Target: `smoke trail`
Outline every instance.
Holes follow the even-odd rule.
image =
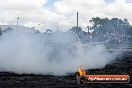
[[[47,74],[60,75],[64,75],[69,72],[73,72],[77,70],[78,66],[81,65],[85,68],[87,69],[94,68],[99,68],[104,67],[104,66],[115,58],[117,54],[108,52],[105,48],[104,45],[96,44],[98,45],[88,44],[82,44],[79,42],[75,42],[76,38],[76,36],[71,32],[61,32],[50,34],[36,33],[32,30],[28,30],[24,29],[26,30],[14,30],[6,32],[1,36],[0,41],[0,71],[6,71],[13,72],[21,74],[23,73],[30,74]]]

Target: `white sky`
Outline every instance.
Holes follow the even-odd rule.
[[[105,17],[111,18],[113,17],[117,17],[123,19],[123,18],[127,18],[132,25],[132,16],[131,18],[132,12],[132,0],[0,0],[0,24],[1,24],[3,20],[3,24],[16,24],[16,21],[17,17],[20,17],[20,25],[23,25],[31,27],[33,26],[37,27],[40,23],[39,28],[45,30],[46,28],[50,28],[56,30],[57,26],[59,26],[59,30],[66,30],[72,27],[72,26],[76,26],[76,13],[78,10],[79,14],[79,26],[83,27],[84,29],[88,24],[89,26],[89,21],[92,17],[96,17],[98,16],[102,18]]]

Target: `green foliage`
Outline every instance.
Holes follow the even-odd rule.
[[[82,32],[82,28],[80,27],[75,27],[77,26],[73,27],[69,30],[71,31],[78,34],[78,33]]]
[[[94,31],[93,33],[97,35],[105,34],[107,32],[111,33],[112,32],[117,32],[123,34],[130,34],[127,32],[132,30],[129,24],[127,19],[122,20],[117,18],[107,19],[109,18],[103,18],[95,17],[97,18],[93,18],[89,21],[94,25],[90,28],[95,30]]]

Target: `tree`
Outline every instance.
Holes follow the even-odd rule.
[[[10,27],[9,27],[4,30],[3,31],[3,32],[7,32],[15,30]]]
[[[78,34],[81,32],[82,32],[82,28],[80,27],[75,27],[77,26],[73,27],[68,31],[71,31]]]
[[[46,29],[46,33],[52,33],[52,30],[50,29]]]
[[[127,36],[131,36],[132,34],[132,26],[131,26],[126,18],[122,20],[123,19],[115,18],[110,19],[106,18],[102,18],[96,17],[97,18],[93,18],[89,21],[94,25],[90,28],[94,30],[92,34],[94,39],[97,40],[101,41],[100,40],[100,39],[103,40],[103,41],[107,39],[108,41],[108,38],[103,36],[108,36],[109,34],[109,37],[114,38],[112,39],[116,40],[118,39],[119,41],[127,37]],[[118,36],[120,37],[117,37]]]
[[[101,18],[97,17],[95,18],[91,18],[93,19],[89,21],[94,25],[90,28],[95,30],[94,31],[93,33],[96,35],[101,35],[107,33],[105,32],[109,32],[110,33],[115,31],[120,33],[123,34],[127,34],[127,30],[131,27],[130,26],[127,20],[127,19],[122,20],[117,18],[112,18],[111,20],[107,18]]]
[[[109,19],[108,18],[104,18],[102,19],[98,17],[94,18],[93,18],[89,21],[94,25],[90,28],[95,30],[94,31],[93,33],[97,35],[97,34],[101,34],[105,32],[105,30],[103,30],[105,26],[103,25],[109,24]]]
[[[81,27],[75,27],[77,26],[73,27],[68,31],[74,32],[78,37],[80,41],[84,43],[87,42],[86,39],[87,38],[86,35],[87,34],[84,30],[83,32]]]

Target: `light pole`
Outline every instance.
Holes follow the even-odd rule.
[[[78,27],[78,11],[77,13],[77,29]]]
[[[20,17],[17,17],[17,28],[18,30],[19,22]]]

